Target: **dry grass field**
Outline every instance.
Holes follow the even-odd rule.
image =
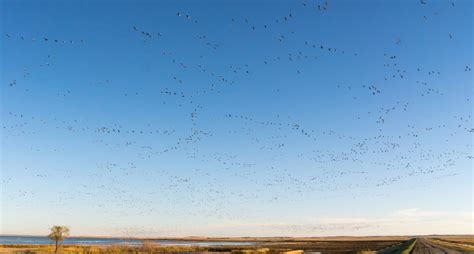
[[[389,254],[409,253],[413,248],[415,242],[414,238],[406,236],[392,236],[388,237],[335,237],[313,238],[291,238],[283,237],[261,238],[207,238],[201,237],[173,238],[159,239],[163,240],[218,241],[239,242],[246,241],[256,242],[256,245],[198,247],[200,246],[164,246],[151,242],[158,239],[152,239],[145,240],[143,245],[136,246],[116,245],[63,245],[58,253],[67,254],[78,254],[95,253],[99,254],[116,253],[199,253],[282,253],[295,254],[299,253],[346,254],[352,253],[357,254],[370,254],[374,253]],[[440,246],[461,251],[474,251],[474,236],[428,236],[424,238]],[[11,245],[0,245],[0,253],[34,253],[39,254],[54,253],[54,249],[52,245],[27,245],[13,244]]]
[[[448,238],[431,238],[430,241],[437,245],[442,246],[446,248],[459,251],[463,251],[467,252],[474,253],[474,239],[470,238],[456,238],[452,239]]]
[[[447,242],[463,244],[472,245],[474,246],[474,237],[472,236],[456,236],[446,237],[442,236],[444,237],[434,237],[433,239]]]
[[[105,253],[174,253],[204,252],[206,249],[195,247],[173,246],[158,246],[145,244],[142,246],[124,246],[120,245],[104,246],[96,246],[74,245],[63,245],[57,253],[68,254]],[[23,254],[32,253],[39,254],[54,253],[54,247],[51,245],[0,245],[0,253],[14,253]]]
[[[212,241],[253,241],[257,244],[250,246],[246,245],[240,246],[215,246],[209,247],[187,246],[163,246],[147,241],[142,245],[138,246],[126,246],[122,245],[102,246],[63,245],[58,253],[69,254],[96,253],[207,253],[211,252],[226,253],[292,253],[292,254],[305,252],[307,253],[316,252],[337,254],[341,253],[369,253],[402,243],[407,238],[347,238],[342,238],[249,238],[238,238],[200,239],[192,238],[193,241],[199,240]],[[39,254],[48,253],[53,253],[54,249],[52,245],[0,245],[0,253],[35,253]]]

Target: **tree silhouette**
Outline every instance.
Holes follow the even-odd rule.
[[[66,237],[69,236],[69,228],[65,226],[53,226],[49,235],[48,234],[48,238],[49,238],[55,242],[55,253],[57,253],[59,245],[63,242]]]

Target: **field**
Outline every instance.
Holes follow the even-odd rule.
[[[215,246],[209,247],[187,246],[164,246],[151,242],[156,239],[149,239],[145,240],[143,245],[135,246],[113,245],[90,246],[84,245],[63,245],[58,253],[71,254],[96,253],[293,253],[310,253],[347,254],[351,253],[360,254],[367,254],[378,253],[382,254],[437,253],[441,251],[444,253],[472,253],[474,250],[474,236],[426,236],[422,238],[413,238],[405,236],[395,236],[391,237],[337,237],[315,238],[288,238],[284,237],[276,238],[204,238],[200,237],[178,238],[166,238],[166,240],[219,241],[251,241],[257,244],[250,246]],[[52,245],[31,245],[11,244],[9,245],[0,245],[0,253],[35,253],[39,254],[54,253],[54,249]],[[159,240],[165,240],[163,237]]]
[[[202,253],[207,252],[232,253],[287,253],[316,252],[337,254],[342,253],[371,253],[375,251],[387,248],[391,246],[398,245],[409,239],[406,237],[332,237],[330,238],[197,238],[175,239],[173,240],[214,241],[251,241],[257,243],[252,246],[216,246],[208,247],[186,246],[161,246],[148,241],[140,246],[126,246],[120,245],[106,246],[63,245],[59,253],[144,253],[194,253],[198,252]],[[54,248],[50,245],[0,245],[0,253],[54,253]]]
[[[450,237],[435,237],[431,239],[436,240],[438,240],[446,242],[448,242],[456,244],[465,244],[469,245],[474,246],[474,237],[470,236],[452,236]]]
[[[452,253],[456,252],[469,253],[474,253],[474,239],[472,238],[462,238],[458,237],[460,238],[433,238],[427,239],[428,245],[429,245],[433,246],[438,249],[442,252],[448,252],[445,250],[451,250]]]

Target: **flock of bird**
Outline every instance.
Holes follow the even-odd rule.
[[[441,70],[412,66],[418,63],[408,64],[401,51],[388,47],[387,52],[378,56],[385,72],[374,74],[373,81],[352,83],[335,81],[320,91],[335,100],[349,98],[343,103],[353,103],[349,110],[358,113],[345,116],[324,118],[318,126],[302,118],[298,111],[294,114],[269,111],[264,115],[245,110],[237,111],[233,106],[226,110],[227,100],[218,105],[213,102],[244,89],[261,71],[284,65],[293,72],[294,84],[301,77],[311,77],[315,75],[302,66],[333,59],[364,62],[364,53],[357,49],[343,48],[310,39],[289,43],[301,31],[291,25],[306,9],[321,15],[331,12],[336,8],[332,1],[304,1],[301,6],[265,23],[251,18],[234,17],[227,20],[230,36],[238,36],[238,32],[268,34],[268,44],[280,48],[274,55],[255,56],[244,62],[230,58],[224,63],[212,64],[214,54],[226,54],[226,44],[212,37],[198,17],[179,10],[174,17],[195,31],[189,42],[189,48],[202,46],[194,59],[162,43],[166,40],[173,40],[173,35],[146,29],[141,24],[133,24],[125,29],[133,40],[158,47],[160,60],[169,67],[158,93],[152,94],[134,81],[127,87],[114,88],[114,76],[93,81],[87,89],[92,98],[95,91],[116,89],[108,95],[126,104],[129,100],[143,101],[142,107],[150,107],[146,96],[155,96],[155,106],[171,107],[174,115],[163,113],[163,125],[134,123],[111,118],[100,121],[90,121],[84,116],[65,118],[54,112],[32,113],[5,105],[2,126],[5,143],[12,144],[23,137],[32,140],[27,153],[58,159],[72,150],[71,146],[83,146],[99,154],[113,153],[120,158],[114,161],[96,156],[83,158],[82,169],[67,164],[63,170],[31,166],[22,168],[24,174],[45,185],[59,177],[66,179],[77,177],[77,169],[87,176],[82,184],[55,194],[58,198],[47,204],[67,214],[73,212],[75,202],[90,200],[89,205],[97,212],[128,217],[176,214],[193,218],[208,217],[226,221],[258,218],[260,208],[254,204],[273,206],[297,204],[313,198],[330,199],[342,195],[361,198],[370,190],[388,189],[411,178],[438,181],[459,175],[457,166],[472,159],[472,144],[451,145],[471,137],[474,131],[471,114],[454,115],[447,124],[442,118],[434,117],[437,122],[428,126],[420,124],[411,112],[421,103],[435,103],[448,94],[450,88],[433,85],[444,75]],[[3,86],[4,94],[22,94],[35,104],[35,87],[29,81],[46,67],[60,66],[53,50],[45,53],[38,65],[25,67]],[[1,40],[19,46],[18,41],[58,44],[92,44],[94,39],[58,39],[50,37],[30,37],[9,31]],[[291,83],[286,87],[275,87],[267,83],[266,96],[273,96],[276,104],[285,97],[285,91],[304,94],[304,90]],[[56,100],[72,99],[80,89],[68,84],[54,92]],[[10,194],[24,200],[34,200],[39,194],[34,185]],[[51,148],[33,142],[36,136],[49,135],[61,137]],[[5,174],[0,184],[21,186],[21,180]],[[339,225],[322,225],[304,229],[310,231],[334,230]],[[462,63],[456,68],[471,76],[471,63]],[[470,95],[462,94],[458,107],[470,106]],[[368,136],[351,128],[356,125],[375,130]],[[356,111],[357,105],[371,102],[370,111]],[[131,119],[152,117],[135,112],[130,112]],[[370,225],[345,225],[352,230],[359,230]],[[405,93],[395,94],[392,88],[398,84]],[[394,46],[403,46],[401,38],[397,38]],[[295,226],[286,230],[302,231],[301,227]],[[429,1],[420,0],[422,6],[429,6]],[[233,209],[240,204],[250,209]],[[435,148],[432,139],[443,146]],[[449,39],[456,39],[450,32]],[[141,182],[136,186],[129,182]],[[265,75],[274,75],[271,70]]]

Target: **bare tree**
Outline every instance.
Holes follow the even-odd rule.
[[[57,253],[58,249],[58,248],[60,245],[69,234],[69,228],[65,226],[53,226],[49,235],[48,236],[49,238],[55,242],[55,253]]]

